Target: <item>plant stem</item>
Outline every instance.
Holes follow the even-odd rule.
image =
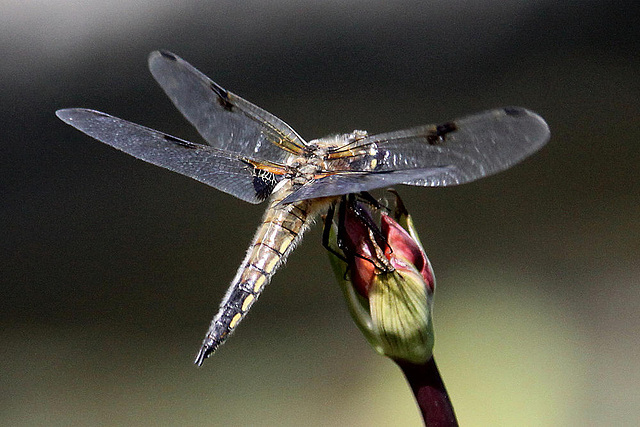
[[[453,407],[433,357],[431,357],[424,365],[418,365],[396,360],[396,362],[403,372],[413,392],[421,411],[426,426],[431,427],[443,427],[458,426]]]

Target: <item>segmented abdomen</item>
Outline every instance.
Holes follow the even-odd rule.
[[[285,205],[277,205],[288,193],[281,192],[282,196],[272,199],[245,258],[229,288],[217,314],[214,318],[197,357],[195,363],[199,365],[224,342],[247,313],[249,309],[258,297],[277,269],[284,261],[313,219],[318,211],[318,202],[310,200],[304,200]]]

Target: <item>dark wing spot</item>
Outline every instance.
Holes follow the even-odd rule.
[[[521,108],[515,107],[507,107],[503,108],[503,110],[506,115],[513,116],[519,116],[525,114],[525,110]]]
[[[271,194],[279,179],[276,175],[270,172],[264,170],[258,169],[254,169],[253,184],[254,189],[257,198],[261,201],[266,200]]]
[[[228,92],[214,82],[211,82],[210,88],[215,92],[218,97],[218,102],[224,109],[228,111],[232,111],[234,106],[230,101],[228,96]]]
[[[446,141],[446,135],[457,130],[457,125],[453,122],[448,122],[443,124],[435,126],[435,130],[431,131],[426,137],[427,141],[430,145],[437,145],[442,143]]]
[[[202,146],[198,144],[193,143],[168,135],[164,134],[166,135],[163,135],[164,139],[174,144],[179,145],[186,148],[195,149],[202,148]]]
[[[167,51],[161,50],[159,50],[160,55],[167,59],[174,61],[177,61],[177,58],[171,53]]]

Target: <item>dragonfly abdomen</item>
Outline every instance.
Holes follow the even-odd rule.
[[[278,204],[284,197],[276,197],[271,203],[265,214],[261,225],[258,229],[246,256],[229,288],[217,314],[214,318],[197,357],[195,363],[199,365],[224,342],[246,315],[251,306],[257,299],[276,271],[301,238],[303,233],[313,221],[320,206],[318,201],[304,200],[289,204],[283,205]]]

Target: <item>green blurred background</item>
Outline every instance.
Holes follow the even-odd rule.
[[[307,139],[358,129],[380,132],[450,119],[492,107],[519,104],[540,113],[549,123],[553,139],[541,152],[505,173],[452,189],[399,188],[414,216],[439,281],[436,302],[436,357],[462,425],[637,425],[640,419],[640,257],[640,54],[639,9],[635,2],[593,1],[263,1],[29,1],[0,1],[0,326],[0,425],[420,425],[419,414],[398,368],[369,349],[350,319],[320,243],[320,226],[311,231],[230,341],[198,370],[192,363],[206,329],[245,251],[265,207],[249,205],[197,182],[138,161],[94,141],[54,118],[56,108],[90,107],[186,138],[201,141],[153,80],[146,67],[147,53],[160,47],[176,52],[217,82],[285,120]]]

